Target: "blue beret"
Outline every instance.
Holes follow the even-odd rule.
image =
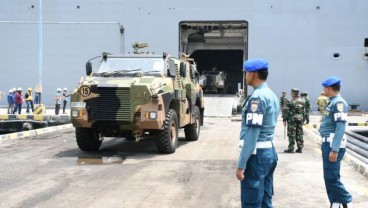
[[[263,69],[268,69],[268,62],[264,59],[260,59],[261,58],[257,59],[250,59],[244,62],[243,67],[244,71],[251,72],[257,71]]]
[[[327,78],[322,82],[322,86],[324,87],[328,87],[332,85],[339,84],[340,84],[341,80],[340,78],[335,76],[332,76]]]

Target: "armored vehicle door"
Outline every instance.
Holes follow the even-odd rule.
[[[194,66],[188,62],[183,62],[181,63],[180,72],[181,70],[183,76],[182,79],[185,87],[186,95],[187,98],[189,103],[188,104],[189,109],[188,110],[191,115],[190,117],[191,121],[190,122],[194,121],[194,112],[196,101],[195,80],[194,73],[193,68],[194,70]]]

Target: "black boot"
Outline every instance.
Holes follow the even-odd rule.
[[[353,207],[353,206],[352,202],[350,202],[346,204],[344,203],[342,203],[343,208],[346,208]]]
[[[292,149],[288,149],[283,151],[286,153],[294,153],[294,150]]]
[[[302,148],[299,148],[294,152],[298,153],[302,153]]]
[[[331,203],[330,208],[336,208],[336,203],[335,206],[332,206],[335,204],[333,203]],[[338,208],[342,207],[339,205],[338,205]]]

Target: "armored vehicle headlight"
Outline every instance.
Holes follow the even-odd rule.
[[[72,113],[72,117],[78,117],[79,113],[79,111],[73,110]]]
[[[145,114],[146,119],[157,119],[157,112],[155,111],[148,112],[148,110]]]
[[[158,100],[158,95],[156,94],[151,96],[152,101],[153,101],[157,102]]]

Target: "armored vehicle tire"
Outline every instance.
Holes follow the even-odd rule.
[[[76,138],[77,144],[80,149],[84,151],[96,151],[100,148],[102,141],[100,140],[99,139],[98,133],[93,129],[89,128],[76,128]]]
[[[178,120],[176,112],[172,109],[170,109],[167,114],[163,126],[162,130],[158,131],[158,133],[156,139],[156,144],[159,152],[168,154],[169,153],[174,153],[177,147],[178,141]]]
[[[189,124],[184,127],[185,136],[186,140],[190,141],[194,141],[198,140],[200,131],[200,111],[198,107],[196,105],[195,110],[195,122],[193,124]]]
[[[134,136],[131,132],[124,135],[124,137],[125,137],[127,141],[135,141],[136,138]]]

